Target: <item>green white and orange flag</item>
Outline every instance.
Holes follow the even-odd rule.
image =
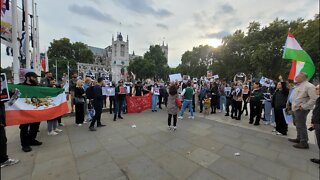
[[[283,55],[283,59],[287,59],[292,60],[292,66],[289,75],[288,79],[290,80],[294,80],[297,75],[301,72],[307,73],[308,79],[311,79],[315,72],[315,66],[311,58],[307,53],[307,52],[302,49],[300,45],[294,37],[289,31],[288,34],[285,46]]]
[[[64,89],[60,88],[54,88],[34,86],[8,84],[9,91],[15,91],[14,95],[12,95],[10,100],[5,103],[6,109],[6,125],[14,125],[30,123],[34,122],[38,122],[46,120],[50,120],[63,115],[68,112],[68,106]]]

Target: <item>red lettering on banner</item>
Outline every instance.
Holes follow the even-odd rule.
[[[148,95],[142,96],[126,96],[127,107],[128,113],[138,113],[146,110],[151,108],[152,106],[152,94],[150,93],[146,94]]]

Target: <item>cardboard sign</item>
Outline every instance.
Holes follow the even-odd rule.
[[[106,96],[115,96],[115,88],[113,87],[105,86],[107,87],[102,87],[102,94]]]
[[[10,100],[8,99],[10,99],[9,94],[7,80],[6,75],[5,73],[1,73],[0,78],[1,86],[0,90],[1,88],[0,93],[0,101]]]
[[[219,79],[219,75],[214,75],[213,78],[215,79]]]
[[[269,87],[273,84],[273,80],[269,79],[265,77],[262,77],[260,80],[260,84],[263,86]]]
[[[160,88],[156,87],[154,87],[154,93],[153,91],[154,95],[160,95]]]
[[[126,94],[126,88],[122,86],[120,87],[119,88],[119,94]]]
[[[176,74],[173,74],[169,75],[169,78],[171,82],[174,81],[182,81],[182,77],[180,73]]]

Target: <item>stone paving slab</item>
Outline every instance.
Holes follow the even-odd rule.
[[[7,127],[8,147],[9,156],[22,160],[18,165],[1,169],[1,179],[7,180],[26,179],[71,179],[86,179],[90,180],[101,179],[119,180],[138,179],[200,179],[285,179],[319,179],[319,167],[308,160],[320,155],[316,145],[311,142],[309,150],[294,149],[291,143],[287,141],[287,137],[276,136],[271,133],[272,127],[263,125],[255,127],[249,125],[245,116],[241,121],[235,121],[225,117],[220,113],[203,118],[198,113],[194,120],[186,118],[177,122],[177,131],[169,131],[167,125],[167,114],[165,110],[159,110],[156,114],[149,111],[136,114],[124,114],[122,120],[112,121],[113,116],[108,113],[102,113],[102,123],[108,126],[99,129],[95,132],[88,131],[88,123],[78,128],[74,123],[74,116],[64,117],[63,122],[67,125],[60,128],[64,131],[56,136],[47,136],[46,123],[42,123],[37,139],[43,142],[43,146],[33,147],[33,152],[25,153],[21,151],[18,126]],[[291,127],[288,137],[295,137]],[[240,156],[234,156],[236,152],[240,152]],[[131,128],[134,123],[137,128]]]

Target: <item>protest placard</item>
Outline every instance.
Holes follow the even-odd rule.
[[[174,81],[179,80],[177,81],[182,81],[182,77],[180,73],[176,74],[173,74],[169,75],[169,77],[170,81]]]

